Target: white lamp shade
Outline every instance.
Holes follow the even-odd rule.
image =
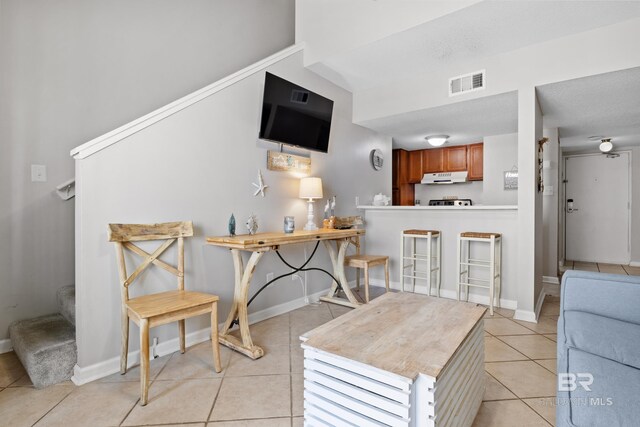
[[[301,179],[300,184],[299,198],[307,199],[319,199],[323,197],[322,184],[321,178],[317,177],[307,177]]]

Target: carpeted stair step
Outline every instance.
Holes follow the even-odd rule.
[[[77,351],[75,337],[75,327],[71,324],[60,314],[53,314],[32,319],[17,321],[10,325],[9,331],[14,351],[21,361],[36,388],[42,388],[71,378],[74,366],[77,361]]]
[[[57,301],[59,309],[60,314],[70,323],[75,326],[75,285],[71,285],[60,288],[57,292]]]

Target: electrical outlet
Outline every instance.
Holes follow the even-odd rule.
[[[274,277],[274,273],[272,272],[266,274],[266,282],[270,282]]]

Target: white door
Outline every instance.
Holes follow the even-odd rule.
[[[630,212],[629,188],[630,160],[629,153],[620,153],[619,157],[609,158],[603,154],[567,157],[565,165],[566,187],[565,196],[566,234],[566,260],[622,264],[628,264],[630,260],[629,216]]]

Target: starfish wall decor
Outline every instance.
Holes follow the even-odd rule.
[[[260,193],[263,198],[265,196],[264,192],[267,187],[268,189],[268,185],[265,185],[264,182],[261,171],[259,168],[258,173],[258,183],[252,183],[252,184],[256,189],[255,193],[254,191],[254,196],[256,196]]]

